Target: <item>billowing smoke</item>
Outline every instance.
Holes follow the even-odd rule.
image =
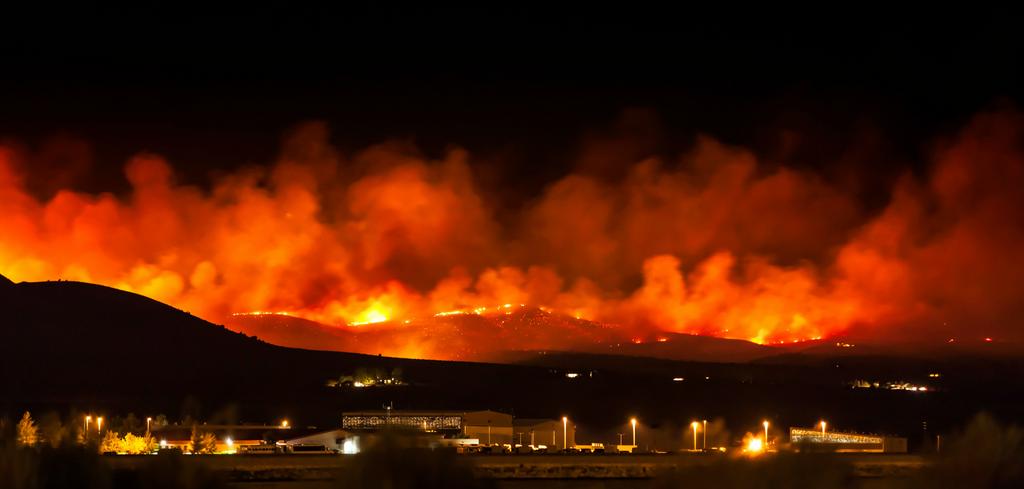
[[[154,154],[137,154],[124,168],[132,189],[129,197],[31,188],[33,170],[46,155],[7,144],[0,147],[0,273],[16,281],[63,279],[100,283],[143,294],[215,321],[231,313],[258,311],[285,312],[331,325],[409,318],[511,303],[544,306],[564,314],[616,324],[631,330],[685,332],[770,342],[801,340],[848,332],[873,336],[1022,336],[1020,277],[1024,276],[1024,117],[1018,112],[981,113],[957,134],[934,144],[924,177],[907,173],[892,186],[888,203],[881,211],[866,210],[855,192],[814,172],[761,163],[753,152],[700,135],[691,149],[671,160],[647,151],[657,130],[633,123],[627,136],[592,137],[584,141],[576,172],[549,184],[541,195],[499,220],[494,189],[480,184],[472,171],[473,154],[455,148],[439,160],[428,159],[408,143],[390,142],[345,155],[330,145],[325,125],[307,122],[287,137],[277,163],[216,176],[210,190],[177,183],[172,163]],[[75,163],[68,172],[86,171],[89,164]]]

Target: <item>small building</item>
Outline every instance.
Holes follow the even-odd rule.
[[[869,435],[799,428],[790,427],[790,448],[796,450],[803,448],[826,451],[845,452],[890,453],[899,453],[907,451],[907,442],[906,438],[877,435]]]

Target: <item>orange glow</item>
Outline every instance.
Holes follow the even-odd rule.
[[[822,174],[760,162],[756,153],[700,135],[691,149],[670,159],[620,157],[601,139],[582,145],[579,168],[601,155],[629,172],[613,183],[582,170],[553,182],[521,208],[505,209],[475,171],[477,157],[458,147],[433,160],[405,143],[388,142],[348,154],[332,146],[325,124],[305,123],[291,131],[275,164],[218,176],[202,188],[177,182],[174,166],[156,154],[139,153],[123,169],[131,190],[122,196],[63,190],[40,196],[30,192],[40,154],[0,141],[0,274],[16,281],[70,280],[92,282],[151,297],[218,324],[231,315],[280,315],[369,332],[401,328],[403,338],[354,343],[353,351],[425,358],[456,358],[440,349],[462,325],[529,326],[537,343],[522,342],[514,347],[543,349],[559,346],[547,330],[560,326],[586,340],[613,345],[664,337],[667,332],[737,338],[767,345],[791,345],[844,333],[851,337],[927,336],[940,340],[953,334],[943,317],[984,328],[1005,342],[1023,335],[1009,325],[1019,302],[1014,285],[1024,271],[1024,198],[1024,159],[1019,146],[1024,116],[1009,110],[980,114],[928,156],[926,175],[906,174],[890,188],[886,207],[869,212],[862,209],[854,183],[835,183]],[[513,346],[471,335],[459,340],[464,352]],[[540,307],[543,317],[522,319],[523,310]]]
[[[764,450],[764,444],[762,439],[758,436],[754,436],[748,432],[744,439],[744,452],[750,455],[756,455]]]

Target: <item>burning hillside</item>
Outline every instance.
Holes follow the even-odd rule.
[[[497,352],[513,350],[586,350],[632,342],[620,327],[551,313],[535,307],[510,305],[458,314],[440,313],[428,318],[381,322],[368,326],[331,328],[304,320],[280,315],[248,314],[233,315],[226,322],[232,329],[259,337],[272,343],[315,349],[322,349],[414,358],[427,358],[451,360],[479,360]],[[306,333],[307,343],[289,345],[293,333]],[[319,332],[329,330],[333,337],[323,337]]]
[[[979,115],[956,136],[936,143],[923,177],[909,173],[891,185],[887,206],[870,214],[858,198],[856,182],[839,182],[813,172],[764,163],[752,152],[702,136],[687,153],[671,158],[641,156],[644,146],[628,131],[585,143],[576,172],[550,183],[542,195],[515,209],[507,209],[478,173],[472,155],[459,148],[434,161],[406,143],[388,142],[346,155],[330,145],[324,124],[310,123],[299,127],[286,141],[276,164],[216,176],[210,189],[177,183],[172,164],[153,154],[139,154],[124,167],[133,191],[125,197],[62,190],[44,198],[27,190],[42,153],[63,151],[75,162],[77,146],[50,148],[38,154],[12,145],[0,146],[0,273],[17,281],[67,279],[98,283],[143,294],[209,319],[254,311],[283,313],[360,333],[358,342],[397,337],[395,351],[417,357],[427,348],[448,359],[476,349],[544,349],[585,342],[615,342],[670,332],[744,339],[769,345],[854,331],[861,336],[954,336],[958,333],[1020,338],[1017,320],[1023,312],[1016,285],[1024,269],[1024,163],[1021,144],[1024,118],[1013,111]],[[504,305],[527,304],[513,311],[434,317],[444,311],[467,312]],[[592,169],[612,165],[630,169],[624,178],[609,178]]]

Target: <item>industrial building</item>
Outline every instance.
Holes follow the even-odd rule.
[[[790,448],[795,450],[808,449],[839,452],[898,453],[907,451],[907,439],[888,436],[859,434],[790,427]]]
[[[515,419],[512,415],[493,411],[412,411],[375,410],[343,413],[342,429],[359,432],[370,432],[389,427],[411,429],[477,440],[481,445],[542,445],[560,448],[575,446],[574,429],[572,425],[560,420],[540,419]]]

